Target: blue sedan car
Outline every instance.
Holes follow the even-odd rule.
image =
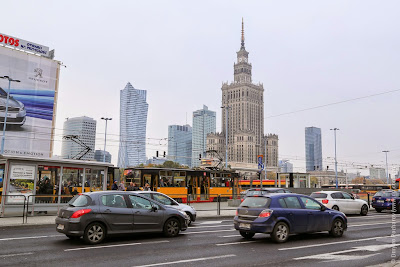
[[[256,233],[261,233],[270,234],[274,241],[280,243],[286,242],[291,234],[307,233],[327,231],[334,237],[341,237],[347,228],[347,217],[341,212],[329,209],[314,199],[308,196],[297,194],[286,194],[274,194],[249,197],[244,200],[238,208],[234,220],[234,226],[244,238],[249,239],[253,237]]]
[[[372,206],[377,212],[381,212],[383,210],[391,210],[397,213],[400,213],[400,192],[392,190],[381,190],[374,195],[372,199]],[[392,207],[393,203],[395,205],[394,210]]]

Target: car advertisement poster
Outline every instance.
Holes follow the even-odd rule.
[[[7,95],[9,91],[7,119],[6,120],[6,128],[4,154],[34,157],[51,157],[52,149],[52,136],[54,132],[55,107],[57,99],[57,93],[59,66],[59,62],[51,59],[4,47],[0,47],[0,76],[7,76],[14,80],[19,80],[20,82],[12,82],[10,84],[8,79],[0,79],[0,129],[2,132],[6,113]]]

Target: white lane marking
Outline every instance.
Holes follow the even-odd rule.
[[[197,258],[193,259],[183,260],[168,262],[157,263],[153,264],[143,265],[133,266],[136,267],[145,267],[154,266],[169,265],[182,263],[186,263],[199,261],[203,261],[208,260],[225,258],[230,257],[234,257],[237,255],[233,254],[228,254],[230,255],[225,255],[209,257]]]
[[[218,223],[222,223],[222,221],[208,221],[204,222],[197,223],[200,224],[211,224]]]
[[[166,240],[164,241],[156,241],[152,242],[138,243],[131,243],[119,244],[113,245],[99,246],[85,247],[77,248],[67,249],[63,251],[70,251],[85,250],[94,249],[105,248],[116,247],[129,246],[140,245],[164,243],[170,242]]]
[[[34,253],[30,252],[29,253],[25,253],[13,254],[4,255],[0,255],[0,259],[1,257],[5,257],[20,256],[27,255],[31,255]]]
[[[233,222],[232,224],[226,225],[217,225],[213,226],[215,225],[211,226],[198,226],[190,227],[190,229],[197,228],[195,229],[202,228],[209,228],[224,227],[228,226],[232,227],[233,226]]]
[[[352,227],[365,226],[377,225],[384,224],[392,224],[392,222],[384,222],[380,223],[376,223],[366,224],[353,225],[349,225],[348,227]]]
[[[216,244],[216,246],[221,246],[232,245],[243,244],[250,243],[259,242],[255,240],[252,241],[241,241],[237,242],[225,243]]]
[[[0,241],[6,241],[15,240],[32,239],[46,238],[53,237],[61,237],[65,235],[49,235],[47,236],[38,236],[22,237],[6,238],[0,239]]]
[[[229,235],[225,236],[218,236],[223,238],[236,237],[241,237],[241,235]]]
[[[194,234],[210,233],[215,233],[229,231],[237,231],[234,229],[230,229],[228,230],[222,230],[210,231],[206,231],[192,232],[182,233],[183,235]]]
[[[300,246],[295,247],[281,248],[277,250],[279,250],[283,251],[288,250],[300,249],[307,248],[323,246],[329,245],[333,245],[347,243],[358,242],[363,241],[374,240],[383,238],[387,238],[391,237],[400,236],[400,234],[396,234],[398,235],[392,235],[380,237],[375,237],[360,239],[348,240],[344,241],[332,242],[326,243],[322,243],[310,245]]]

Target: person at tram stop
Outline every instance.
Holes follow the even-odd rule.
[[[124,183],[124,181],[122,180],[119,185],[118,188],[119,191],[125,191],[126,189]]]
[[[127,187],[126,191],[136,191],[134,190],[134,186],[133,182],[130,182],[130,183]]]
[[[135,182],[134,184],[133,182],[133,191],[140,191],[140,189]]]
[[[142,189],[145,191],[151,191],[150,186],[148,183],[146,183],[144,188]]]
[[[114,190],[118,190],[118,187],[117,182],[115,179],[111,189]]]
[[[165,187],[165,185],[163,179],[164,178],[160,178],[159,188],[160,187]]]

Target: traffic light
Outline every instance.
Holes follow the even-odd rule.
[[[201,152],[199,155],[199,160],[201,160]]]
[[[166,152],[164,150],[163,155],[163,157],[166,157]]]
[[[158,159],[159,155],[159,151],[156,151],[156,156]]]

